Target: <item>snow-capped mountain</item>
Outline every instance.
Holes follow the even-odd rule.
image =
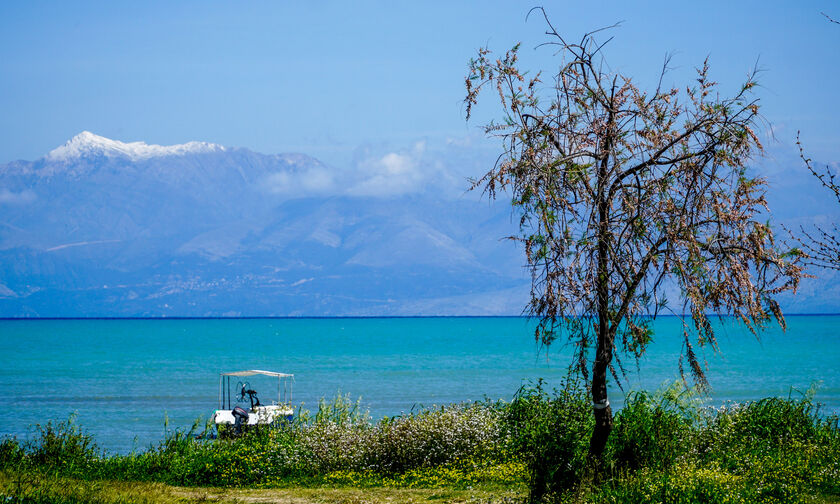
[[[48,160],[55,161],[71,162],[81,157],[90,156],[122,157],[134,161],[157,157],[224,151],[224,147],[216,144],[194,141],[182,144],[168,146],[150,145],[143,142],[134,142],[126,143],[99,136],[87,131],[83,131],[63,145],[52,150],[45,156]]]
[[[521,268],[520,251],[500,238],[513,232],[508,209],[503,204],[493,207],[474,199],[442,197],[434,191],[374,196],[341,190],[349,178],[305,154],[264,155],[249,150],[198,142],[163,147],[139,142],[126,143],[83,132],[38,160],[0,164],[0,316],[104,316],[518,314],[525,301],[527,280]],[[411,163],[390,158],[389,170],[403,177]],[[371,175],[382,187],[402,187],[382,183],[380,174]]]

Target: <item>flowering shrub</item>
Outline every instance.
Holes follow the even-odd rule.
[[[412,414],[384,419],[376,423],[346,396],[340,395],[330,402],[322,401],[314,414],[304,412],[291,424],[278,428],[256,428],[237,438],[209,440],[196,438],[194,430],[170,434],[159,446],[139,454],[107,457],[98,464],[96,474],[100,477],[161,481],[178,485],[259,486],[286,484],[290,481],[333,484],[339,481],[352,481],[359,484],[406,486],[452,484],[456,480],[507,483],[523,476],[520,466],[510,466],[509,432],[502,420],[505,409],[503,405],[491,403],[467,403],[422,410]],[[15,443],[3,450],[11,450]]]
[[[474,403],[448,406],[433,410],[423,410],[419,414],[384,419],[374,427],[368,446],[367,467],[385,473],[400,473],[411,469],[447,465],[459,460],[468,460],[476,466],[504,458],[504,448],[508,442],[508,434],[501,421],[501,409],[493,405]]]

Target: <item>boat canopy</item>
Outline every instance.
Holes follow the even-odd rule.
[[[245,370],[239,371],[225,373],[221,373],[222,376],[229,376],[244,377],[256,375],[263,375],[281,378],[289,377],[293,377],[293,374],[289,374],[269,371],[259,370]]]
[[[290,404],[292,397],[292,387],[294,380],[294,375],[285,373],[261,370],[246,370],[220,373],[219,390],[219,409],[225,409],[225,404],[229,411],[232,407],[232,402],[231,377],[247,377],[261,375],[278,378],[277,399],[277,404]],[[244,397],[246,381],[244,385],[241,381],[236,387],[242,387],[241,397]],[[225,382],[227,382],[227,386],[225,388]]]

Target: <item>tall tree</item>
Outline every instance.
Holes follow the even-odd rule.
[[[801,272],[796,256],[782,254],[775,245],[771,228],[763,220],[765,180],[748,174],[747,163],[763,149],[755,130],[760,117],[753,73],[732,97],[721,97],[704,61],[692,86],[682,91],[659,86],[650,92],[642,91],[629,77],[608,71],[593,31],[572,44],[557,32],[541,8],[546,25],[547,45],[557,53],[559,69],[545,86],[541,73],[529,77],[518,65],[518,45],[497,59],[484,47],[471,62],[466,80],[466,113],[469,118],[482,90],[493,88],[504,112],[503,120],[485,125],[486,134],[500,138],[504,149],[493,168],[473,183],[494,197],[502,190],[511,195],[514,208],[520,215],[520,234],[513,238],[522,242],[532,277],[531,298],[526,311],[538,320],[535,337],[547,346],[560,337],[576,344],[575,366],[590,383],[595,428],[590,441],[590,456],[599,461],[613,425],[607,387],[609,374],[621,384],[622,356],[640,357],[652,339],[652,321],[664,310],[675,310],[683,319],[683,351],[678,364],[682,374],[684,362],[699,385],[708,386],[695,345],[718,348],[711,314],[730,314],[755,334],[771,320],[786,325],[775,295],[797,287]],[[666,289],[679,290],[680,299],[676,305],[664,297]]]

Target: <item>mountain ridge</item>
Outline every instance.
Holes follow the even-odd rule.
[[[203,143],[193,150],[176,146],[150,146],[142,142],[125,143],[82,132],[67,143],[79,148],[62,151],[77,154],[0,164],[0,194],[12,195],[0,201],[0,316],[74,316],[367,315],[436,315],[447,301],[469,307],[466,314],[518,314],[522,305],[509,294],[512,288],[527,294],[515,250],[496,241],[506,234],[494,212],[468,198],[445,198],[433,192],[370,196],[342,190],[354,174],[343,174],[306,154],[267,154]],[[482,307],[463,301],[470,297],[499,299]],[[490,226],[492,239],[475,231]]]

